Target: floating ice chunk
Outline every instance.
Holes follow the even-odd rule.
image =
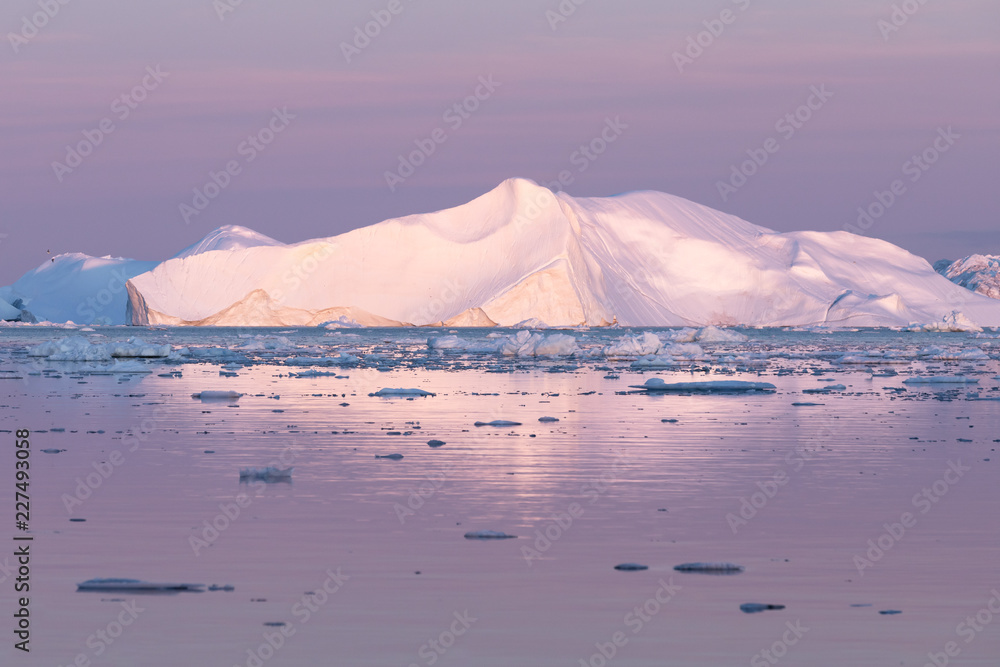
[[[478,531],[471,531],[464,534],[465,539],[487,540],[498,539],[513,539],[517,537],[516,535],[510,535],[500,531],[484,530]]]
[[[28,350],[27,355],[35,357],[45,357],[52,361],[69,361],[78,362],[111,361],[111,354],[106,345],[100,344],[92,344],[87,338],[80,336],[71,336],[43,343]]]
[[[61,453],[66,451],[68,450],[62,449],[52,448],[49,448],[40,450],[42,453],[55,454]]]
[[[431,349],[447,349],[464,350],[470,345],[469,341],[456,335],[448,335],[437,337],[431,337],[427,339],[427,346]]]
[[[436,396],[436,394],[431,392],[416,388],[382,388],[376,392],[368,394],[369,396],[380,397],[415,397]]]
[[[404,458],[403,454],[396,453],[386,455],[375,455],[376,460],[377,459],[400,460]]]
[[[785,605],[775,604],[753,603],[745,603],[740,605],[741,612],[742,611],[749,614],[762,612],[768,610],[778,610],[785,609]]]
[[[882,610],[878,612],[881,615],[897,615],[902,614],[902,610]]]
[[[265,467],[250,467],[240,469],[240,480],[258,480],[268,482],[277,481],[290,480],[294,467],[284,468],[278,468],[274,466],[269,466]]]
[[[565,334],[551,334],[537,343],[534,352],[534,356],[565,356],[573,354],[579,350],[575,337]]]
[[[123,343],[119,342],[107,344],[112,357],[126,357],[159,358],[171,356],[172,346],[168,344],[158,345],[146,343],[139,338],[134,337]]]
[[[126,592],[137,591],[154,592],[202,592],[206,586],[202,584],[176,583],[156,583],[133,579],[115,578],[96,578],[77,584],[79,591]]]
[[[982,328],[962,313],[958,311],[955,311],[943,317],[940,321],[924,324],[914,323],[905,328],[906,331],[917,332],[982,332]]]
[[[714,574],[735,574],[742,573],[745,569],[743,566],[735,564],[723,562],[695,562],[691,563],[685,563],[674,567],[674,570],[684,572]]]
[[[662,345],[661,339],[651,332],[646,332],[639,336],[626,336],[607,346],[603,350],[603,354],[608,357],[646,356],[658,354]]]
[[[195,399],[204,401],[217,400],[237,400],[243,396],[243,394],[234,391],[210,390],[192,394],[192,398]]]
[[[623,563],[615,566],[614,567],[615,570],[624,571],[637,571],[648,570],[649,566],[636,563]]]
[[[540,319],[533,317],[521,321],[511,326],[511,328],[520,329],[548,329],[549,325]]]
[[[437,448],[445,445],[446,443],[444,441],[433,439],[429,441],[428,440],[427,445],[433,448]]]
[[[729,380],[673,383],[669,384],[658,378],[650,378],[645,384],[631,387],[649,392],[664,392],[685,393],[689,392],[706,393],[737,393],[760,392],[772,392],[776,391],[775,385],[763,382],[752,382]]]
[[[935,360],[962,360],[971,361],[990,360],[989,355],[979,348],[973,348],[961,350],[944,348],[939,346],[931,346],[921,350],[918,354],[920,357]]]
[[[523,425],[519,422],[505,420],[494,420],[490,422],[484,422],[478,421],[474,423],[474,426],[479,427],[485,426],[500,427],[506,427],[519,426]]]
[[[963,376],[914,376],[903,381],[904,384],[969,384],[978,383],[979,379],[970,378]]]
[[[837,384],[833,385],[828,385],[822,388],[804,389],[802,393],[809,394],[827,394],[836,391],[842,391],[846,390],[846,386],[842,384]]]
[[[547,416],[543,416],[538,419],[539,422],[558,422],[559,420],[558,418]]]
[[[235,347],[237,349],[247,351],[284,351],[292,349],[295,347],[294,343],[288,338],[284,336],[268,336],[256,336],[241,345]]]
[[[363,328],[363,325],[345,315],[341,315],[338,319],[324,322],[318,325],[319,328],[331,329],[354,328]]]
[[[642,370],[654,370],[671,368],[677,366],[678,362],[671,356],[667,355],[647,355],[633,361],[630,365],[630,368]]]
[[[738,332],[719,328],[714,326],[708,326],[697,331],[694,337],[694,341],[709,343],[739,343],[749,341],[748,337]]]

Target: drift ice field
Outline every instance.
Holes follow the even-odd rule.
[[[314,665],[318,654],[347,665],[664,664],[763,664],[780,653],[791,664],[920,664],[953,642],[967,665],[994,665],[1000,641],[986,620],[996,606],[1000,488],[995,482],[1000,442],[1000,336],[994,331],[791,330],[717,327],[520,329],[501,328],[5,326],[0,365],[4,432],[32,426],[35,636],[43,664],[166,664],[148,656],[196,655],[198,665]]]

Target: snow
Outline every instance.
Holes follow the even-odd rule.
[[[391,220],[331,237],[284,244],[241,227],[222,227],[172,258],[160,263],[62,254],[27,274],[0,295],[8,304],[18,297],[40,319],[58,322],[242,326],[390,326],[411,325],[556,327],[589,326],[684,326],[702,329],[688,342],[741,343],[742,334],[717,328],[736,326],[915,326],[930,330],[975,330],[983,326],[1000,326],[1000,302],[964,289],[935,272],[926,261],[884,241],[840,232],[777,232],[675,196],[656,192],[634,192],[610,198],[577,198],[513,178],[472,202],[447,210]],[[658,350],[636,349],[631,356],[655,355]]]

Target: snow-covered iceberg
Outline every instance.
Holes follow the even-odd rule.
[[[251,326],[328,325],[332,322],[370,326],[422,325],[563,327],[580,325],[671,326],[904,326],[914,323],[955,323],[963,327],[1000,326],[1000,302],[968,291],[938,274],[926,261],[884,241],[840,232],[777,232],[681,198],[657,192],[635,192],[609,198],[575,198],[522,179],[512,179],[471,202],[452,209],[390,220],[335,236],[286,245],[241,227],[222,228],[170,259],[159,264],[64,255],[26,275],[0,296],[7,301],[18,297],[40,319],[83,322],[104,321],[139,324]],[[739,342],[740,336],[706,330],[703,342]],[[635,355],[656,354],[639,348]]]

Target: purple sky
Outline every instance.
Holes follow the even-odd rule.
[[[998,174],[1000,98],[1000,5],[993,0],[930,1],[889,33],[893,2],[793,0],[586,0],[552,28],[560,0],[507,0],[493,3],[450,0],[399,0],[400,12],[348,63],[341,46],[394,1],[370,0],[343,3],[246,0],[220,19],[216,7],[235,0],[104,1],[6,0],[0,9],[4,45],[0,45],[0,263],[4,285],[45,260],[46,250],[162,260],[224,224],[242,224],[286,242],[331,235],[396,216],[440,209],[466,202],[514,175],[550,182],[563,170],[573,171],[572,195],[599,196],[649,188],[680,195],[778,230],[842,230],[898,178],[906,189],[868,231],[934,260],[978,252],[1000,253]],[[447,140],[392,192],[384,175],[438,127]],[[772,136],[779,150],[724,202],[717,185]],[[240,172],[189,224],[178,209],[232,160]],[[811,85],[834,93],[791,137],[775,124],[809,99]],[[573,152],[597,137],[610,117],[629,126],[602,156],[583,162]],[[721,15],[729,21],[698,56],[680,72],[673,55]],[[277,106],[296,116],[250,163],[247,137],[267,127]],[[501,85],[466,119],[444,113],[491,75]],[[67,146],[86,141],[84,131],[101,142],[70,171],[52,166],[67,161]],[[915,182],[903,164],[926,149],[937,159]],[[24,24],[41,11],[39,3],[59,8],[36,33]],[[961,135],[943,154],[932,148],[940,127]],[[159,82],[146,72],[157,67],[170,75]],[[119,99],[137,87],[142,101]]]

